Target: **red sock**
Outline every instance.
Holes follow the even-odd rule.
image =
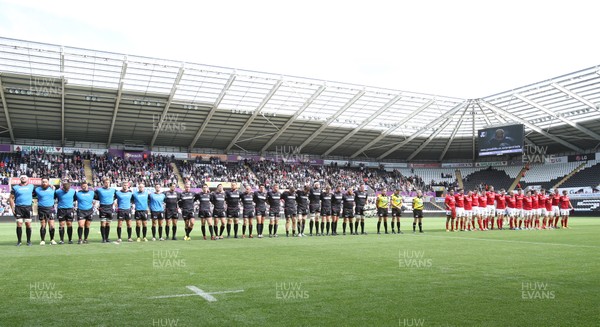
[[[523,221],[521,220],[519,220],[519,224],[518,225],[520,229],[522,227]]]
[[[565,227],[568,227],[568,218],[569,217],[565,218]]]

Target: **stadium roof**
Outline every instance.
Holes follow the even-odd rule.
[[[476,130],[484,127],[520,123],[525,124],[526,142],[539,146],[548,146],[551,152],[582,151],[597,147],[600,142],[600,70],[597,66],[478,99],[466,99],[244,70],[114,53],[4,38],[0,38],[0,95],[1,99],[0,126],[4,126],[13,143],[18,139],[39,139],[117,144],[136,139],[148,146],[171,146],[189,149],[204,148],[257,152],[272,151],[282,147],[300,148],[302,153],[330,156],[407,160],[440,160],[472,158]]]

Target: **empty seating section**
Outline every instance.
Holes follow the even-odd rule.
[[[559,187],[577,187],[588,186],[594,188],[598,187],[600,184],[600,162],[596,160],[592,160],[587,162],[585,166],[578,172],[576,173],[564,183]]]

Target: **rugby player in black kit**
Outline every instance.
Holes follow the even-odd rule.
[[[305,227],[305,223],[309,209],[309,202],[308,195],[310,191],[310,187],[307,185],[305,185],[303,190],[296,191],[297,212],[298,222],[298,237],[305,237],[304,231]]]
[[[309,232],[309,236],[313,236],[313,224],[316,229],[316,235],[319,236],[319,228],[318,228],[320,209],[320,197],[321,193],[320,186],[319,182],[315,182],[309,192],[309,207],[310,219]]]
[[[239,219],[240,197],[240,193],[236,182],[231,182],[231,190],[225,191],[225,200],[227,205],[227,209],[226,214],[228,219],[227,224],[227,237],[230,238],[231,227],[232,221],[234,224],[234,238],[238,238]]]
[[[206,225],[208,222],[208,227],[211,238],[211,240],[215,240],[211,210],[211,194],[209,188],[207,184],[203,184],[201,192],[196,195],[199,201],[199,208],[198,217],[201,221],[201,229],[203,237],[206,241]]]
[[[267,202],[269,205],[269,237],[277,237],[278,220],[280,215],[281,205],[281,193],[279,192],[279,188],[278,184],[274,184],[271,189],[267,194]]]
[[[184,219],[185,227],[185,235],[184,240],[188,241],[191,240],[190,234],[193,229],[195,221],[194,208],[194,204],[197,199],[197,195],[191,191],[191,187],[189,182],[185,182],[184,191],[180,193],[179,206],[182,212],[182,218]]]
[[[289,237],[290,227],[290,223],[292,228],[292,236],[296,236],[297,222],[296,220],[297,208],[295,188],[292,186],[290,186],[287,191],[283,192],[281,197],[284,201],[284,214],[286,221],[286,237]]]
[[[250,185],[246,185],[245,190],[241,197],[243,208],[242,216],[243,218],[242,234],[242,238],[245,238],[246,230],[247,225],[249,229],[249,238],[253,238],[252,233],[253,229],[252,220],[255,214],[254,209],[255,211],[254,202],[254,194]]]
[[[225,204],[225,193],[223,192],[223,188],[222,184],[218,184],[216,191],[212,193],[211,197],[211,201],[213,205],[213,212],[214,226],[216,235],[219,239],[223,239],[223,232],[225,228],[226,221]],[[218,234],[216,228],[220,219],[221,224]]]
[[[169,186],[169,190],[165,194],[165,217],[166,221],[165,228],[165,240],[169,240],[170,227],[172,221],[172,240],[176,240],[177,225],[178,215],[178,204],[180,200],[180,193],[175,190],[176,184],[172,182]]]
[[[332,215],[332,197],[331,188],[328,184],[325,188],[325,191],[322,192],[320,197],[321,201],[321,209],[320,213],[322,218],[321,225],[321,236],[329,235],[330,225],[330,219]],[[325,223],[326,225],[326,235],[325,232]],[[317,232],[317,236],[319,235]]]
[[[265,184],[259,184],[259,190],[254,192],[254,199],[256,215],[257,225],[257,232],[258,238],[263,238],[264,221],[264,217],[266,216],[266,202],[267,194],[265,190]]]

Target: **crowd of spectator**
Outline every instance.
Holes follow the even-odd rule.
[[[156,155],[148,156],[141,160],[126,159],[121,157],[117,157],[107,153],[104,155],[95,155],[91,156],[90,162],[93,173],[93,186],[101,186],[103,177],[109,177],[113,186],[120,186],[124,182],[129,182],[134,186],[142,182],[148,185],[152,186],[157,184],[163,187],[167,187],[172,182],[177,184],[177,177],[171,166],[171,158],[166,156]]]
[[[67,154],[50,154],[41,149],[30,152],[26,150],[13,153],[5,153],[1,156],[0,163],[0,174],[2,177],[2,184],[8,184],[8,179],[12,177],[19,177],[22,173],[34,178],[48,177],[53,178],[67,179],[76,185],[85,179],[85,174],[83,162],[83,157],[81,153]]]

